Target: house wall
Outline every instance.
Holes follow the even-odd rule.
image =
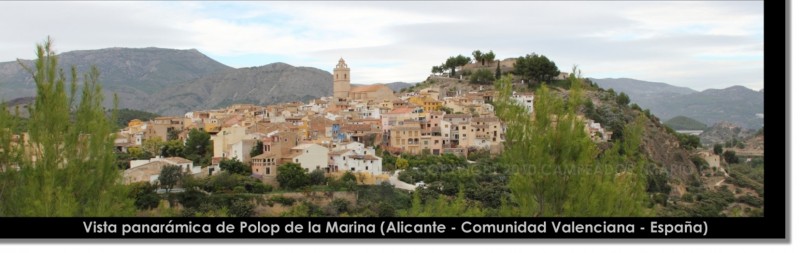
[[[295,160],[292,162],[300,164],[300,166],[304,168],[310,173],[317,169],[325,170],[326,167],[328,167],[328,149],[322,146],[314,144],[309,146],[302,150],[298,150],[295,152],[301,152],[302,154],[293,158]]]

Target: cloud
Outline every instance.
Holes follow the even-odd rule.
[[[577,64],[586,77],[628,77],[689,87],[699,90],[737,85],[758,89],[763,88],[763,2],[594,2],[391,2],[59,2],[0,2],[0,22],[19,25],[3,26],[3,33],[13,35],[1,42],[0,61],[33,57],[32,42],[38,42],[48,35],[55,37],[60,51],[112,47],[144,47],[195,48],[224,63],[236,67],[262,65],[277,61],[299,66],[309,66],[331,71],[339,57],[345,57],[352,69],[355,83],[408,82],[420,81],[428,75],[431,67],[456,54],[469,55],[474,49],[493,50],[499,58],[515,57],[534,52],[548,56],[564,71]]]

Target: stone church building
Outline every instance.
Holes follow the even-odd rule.
[[[374,101],[381,101],[386,100],[391,101],[396,99],[391,89],[387,86],[382,84],[364,85],[360,85],[352,86],[350,82],[350,69],[343,59],[341,57],[333,72],[333,94],[335,99],[339,101],[353,100]]]

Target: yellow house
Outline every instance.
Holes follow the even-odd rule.
[[[422,107],[425,112],[430,112],[439,110],[442,106],[442,102],[431,97],[427,95],[416,95],[418,96],[413,96],[409,98],[409,102],[415,105]]]
[[[142,125],[144,123],[141,120],[137,119],[133,119],[128,123],[128,127],[131,128],[136,128]]]

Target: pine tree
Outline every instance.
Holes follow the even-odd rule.
[[[571,86],[566,101],[558,96],[544,84],[536,92],[533,120],[523,106],[516,105],[510,98],[512,88],[510,77],[502,77],[495,85],[500,94],[495,101],[496,114],[507,124],[505,149],[500,158],[501,163],[512,170],[509,186],[511,193],[510,199],[503,201],[503,205],[499,210],[500,215],[523,216],[642,216],[645,196],[643,167],[645,162],[638,153],[638,138],[633,138],[642,134],[640,128],[632,127],[625,133],[632,138],[624,143],[616,143],[612,151],[600,152],[584,129],[585,122],[575,114],[583,103],[582,89],[584,84],[573,74],[570,78]]]
[[[69,80],[62,69],[58,69],[58,58],[52,48],[52,41],[49,37],[43,44],[37,45],[37,59],[33,68],[20,63],[32,76],[37,88],[36,102],[29,109],[30,118],[27,133],[15,132],[12,127],[17,123],[4,108],[0,109],[0,216],[34,216],[41,217],[64,216],[131,216],[134,210],[133,201],[127,197],[128,188],[121,184],[121,173],[116,167],[114,149],[114,124],[116,116],[116,107],[112,112],[112,118],[108,119],[102,106],[103,98],[102,88],[99,82],[99,71],[94,67],[84,75],[80,96],[75,96],[78,89],[78,75],[75,67],[71,68]],[[67,81],[70,86],[66,89]]]

